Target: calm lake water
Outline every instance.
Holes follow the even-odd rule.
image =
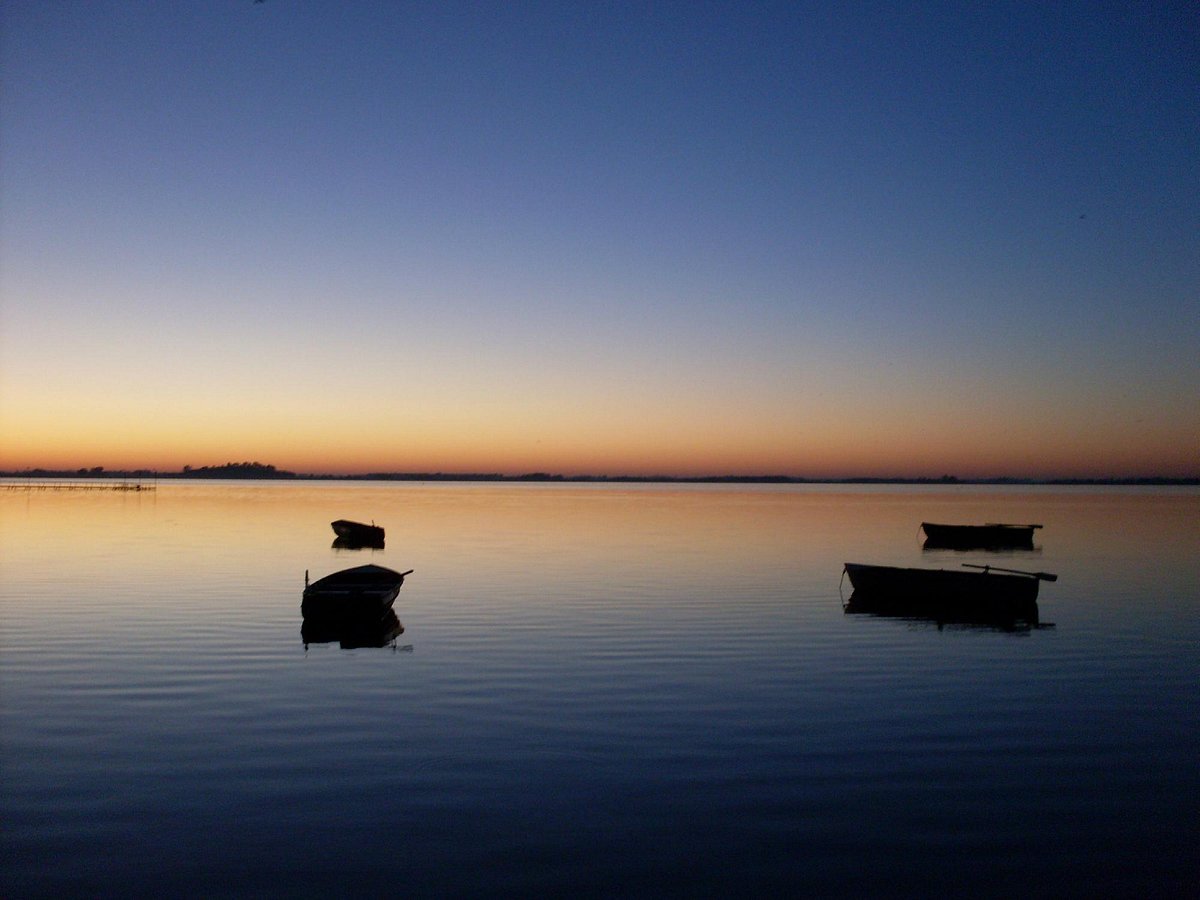
[[[1200,865],[1200,492],[1192,489],[169,482],[148,493],[0,491],[0,892],[5,896],[666,896],[770,895],[1195,896]],[[1012,632],[843,614],[839,578],[844,561],[941,567],[977,562],[1058,573],[1040,592],[1042,629]],[[354,649],[301,642],[300,597],[306,569],[313,578],[366,562],[412,570],[395,607],[405,630],[391,646]],[[1033,552],[923,552],[920,521],[1042,523]],[[373,520],[387,528],[386,550],[334,550],[330,520]]]

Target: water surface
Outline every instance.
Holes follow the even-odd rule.
[[[0,492],[0,739],[3,895],[318,895],[401,891],[441,895],[725,895],[749,892],[1022,895],[1189,895],[1196,887],[1200,655],[1200,492],[1190,489],[170,482],[146,494]],[[843,614],[839,578],[844,561],[941,567],[974,561],[1058,573],[1041,593],[1042,630],[1010,632]],[[300,641],[302,581],[366,561],[412,570],[395,608],[406,630],[391,646],[350,650]],[[920,521],[1042,523],[1033,552],[923,552]],[[328,522],[342,517],[385,525],[386,550],[337,551]]]

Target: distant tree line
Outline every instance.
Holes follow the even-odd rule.
[[[63,470],[36,468],[14,471],[0,471],[0,478],[154,478],[259,479],[302,479],[306,480],[467,482],[490,481],[526,482],[609,483],[854,484],[970,485],[975,484],[1010,485],[1042,484],[1047,485],[1118,485],[1169,486],[1200,485],[1200,477],[1168,477],[1164,476],[1089,478],[1027,478],[1005,477],[961,478],[951,475],[936,477],[870,477],[814,478],[780,475],[717,475],[707,476],[567,475],[538,472],[516,475],[492,473],[398,472],[377,472],[359,475],[312,475],[277,469],[274,465],[252,462],[234,462],[197,468],[186,465],[178,472],[161,472],[147,469],[127,470],[107,470],[102,466]]]
[[[183,477],[194,478],[232,478],[255,479],[291,479],[297,477],[296,473],[278,469],[273,465],[255,462],[229,462],[219,466],[206,466],[196,469],[189,465],[184,466],[182,472]]]

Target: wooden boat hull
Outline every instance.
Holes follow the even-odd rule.
[[[385,537],[385,530],[380,526],[339,519],[331,522],[331,526],[336,536],[334,543],[335,547],[354,549],[359,548],[366,548],[383,549]]]
[[[845,611],[932,619],[943,622],[970,622],[1010,625],[1018,621],[1036,624],[1038,620],[1037,600],[1039,585],[1038,577],[987,571],[967,571],[892,567],[846,563],[845,572],[853,589]]]
[[[998,524],[976,525],[952,525],[929,523],[922,523],[921,527],[926,536],[924,546],[929,549],[1033,549],[1033,531],[1039,526]]]
[[[377,621],[391,609],[408,572],[400,573],[377,565],[365,565],[334,573],[309,584],[304,589],[301,610],[304,618],[345,619],[368,619],[372,617]]]

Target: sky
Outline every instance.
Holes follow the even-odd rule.
[[[669,475],[780,474],[801,477],[1107,477],[1200,475],[1200,20],[1194,3],[525,3],[98,0],[0,5],[0,468],[183,468],[252,460],[303,473],[470,472]]]

